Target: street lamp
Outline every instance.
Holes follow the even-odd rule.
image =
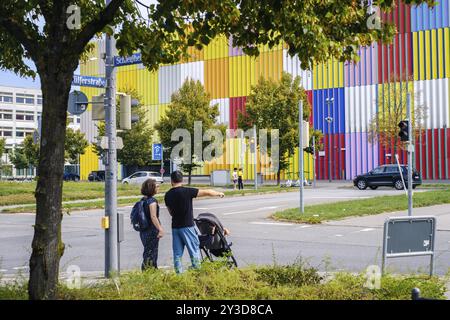
[[[333,122],[333,118],[330,115],[330,108],[334,102],[334,98],[332,97],[330,98],[326,98],[326,103],[328,107],[328,116],[324,119],[327,121],[328,125],[328,164],[329,182],[333,181],[332,180],[331,165],[331,123]]]

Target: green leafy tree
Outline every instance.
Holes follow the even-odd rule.
[[[267,44],[271,47],[283,41],[288,44],[290,55],[298,54],[304,67],[309,67],[311,63],[335,57],[343,61],[356,57],[358,45],[367,45],[377,40],[390,41],[395,31],[392,26],[382,24],[380,28],[373,28],[366,22],[371,15],[368,11],[369,1],[340,0],[332,1],[306,0],[257,0],[252,0],[183,0],[161,1],[148,7],[148,13],[143,17],[135,0],[112,0],[106,5],[104,0],[1,0],[0,5],[0,68],[12,71],[22,76],[40,76],[43,99],[41,153],[38,166],[39,176],[36,188],[36,217],[30,262],[29,295],[31,299],[56,299],[60,259],[64,252],[64,245],[61,238],[62,203],[62,183],[68,98],[74,73],[81,59],[85,58],[92,47],[89,42],[101,32],[106,32],[117,40],[116,44],[120,55],[129,55],[137,50],[141,52],[144,65],[153,71],[162,63],[174,63],[187,56],[189,45],[199,48],[220,34],[233,38],[233,45],[243,47],[245,53],[258,55],[258,44]],[[75,4],[79,6],[81,22],[78,26],[72,14],[67,13],[69,7]],[[394,7],[394,0],[373,0],[373,4],[385,9]],[[36,67],[36,72],[25,62],[31,59]],[[420,0],[404,0],[408,3],[424,2]],[[434,0],[427,0],[431,5]]]
[[[427,105],[420,103],[420,98],[421,92],[414,92],[414,86],[411,78],[407,81],[401,83],[398,77],[392,76],[390,82],[384,85],[382,89],[378,90],[377,111],[372,117],[369,123],[368,141],[373,144],[377,142],[386,149],[392,149],[391,163],[395,163],[395,156],[398,150],[405,150],[407,147],[407,143],[401,141],[398,135],[400,129],[398,125],[400,122],[408,118],[407,109],[407,94],[411,92],[411,101],[412,121],[410,121],[413,134],[412,138],[414,143],[415,138],[421,135],[424,129],[424,123],[426,119]]]
[[[29,160],[26,155],[25,152],[23,145],[19,145],[14,148],[10,156],[10,160],[12,164],[13,164],[15,168],[20,170],[29,168]]]
[[[29,165],[30,166],[36,167],[38,165],[39,161],[39,144],[35,142],[32,136],[31,135],[27,135],[24,139],[22,143],[23,149]]]
[[[253,87],[250,95],[247,100],[246,109],[245,114],[239,113],[238,118],[238,123],[240,127],[246,130],[255,125],[259,129],[265,129],[270,130],[275,129],[279,129],[279,165],[277,173],[277,182],[280,183],[280,175],[281,171],[287,169],[289,165],[289,158],[294,154],[295,150],[299,143],[299,102],[303,100],[303,120],[309,120],[311,109],[305,91],[301,86],[301,81],[300,77],[293,78],[291,74],[284,72],[279,82],[276,82],[271,79],[267,80],[260,78],[257,84]],[[268,150],[270,154],[271,145],[268,141]]]
[[[0,179],[2,178],[3,172],[3,156],[6,151],[6,139],[4,138],[0,138]]]
[[[123,148],[117,152],[117,159],[122,165],[129,166],[134,166],[138,167],[151,165],[151,159],[153,130],[151,127],[146,115],[145,107],[140,103],[136,106],[132,107],[132,115],[137,117],[137,121],[133,122],[130,130],[119,131],[117,135],[122,138],[123,144]],[[118,91],[131,95],[132,98],[142,102],[142,98],[136,91],[128,88],[123,88]],[[98,136],[100,137],[105,135],[105,124],[103,120],[97,124],[98,132]],[[94,151],[98,156],[102,155],[104,151],[97,143],[94,147]],[[117,113],[116,117],[117,121],[117,126],[119,127],[120,104],[118,99],[117,101]]]
[[[191,79],[187,79],[179,90],[172,95],[171,102],[165,114],[158,123],[155,124],[155,128],[158,132],[162,143],[165,148],[173,149],[179,142],[171,140],[172,134],[176,129],[186,129],[189,133],[191,137],[190,152],[190,158],[186,155],[182,154],[182,160],[180,165],[183,171],[188,173],[188,183],[191,184],[191,177],[193,169],[202,165],[195,157],[194,128],[194,122],[199,121],[202,123],[202,131],[204,132],[210,129],[216,129],[220,130],[223,136],[225,129],[224,125],[216,125],[216,120],[219,115],[218,105],[210,105],[210,97],[200,82]],[[210,143],[202,142],[202,150]],[[214,154],[215,158],[221,154]]]
[[[87,140],[85,139],[85,135],[78,130],[75,130],[71,128],[67,128],[66,134],[65,147],[65,160],[72,164],[77,164],[79,159],[80,155],[84,154],[89,144]]]

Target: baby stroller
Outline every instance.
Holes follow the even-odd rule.
[[[202,258],[204,259],[203,252],[210,261],[215,261],[214,257],[226,257],[230,267],[237,266],[237,262],[232,253],[231,247],[232,243],[228,243],[226,239],[223,226],[218,218],[214,214],[208,213],[202,213],[194,220],[199,232],[200,247]]]

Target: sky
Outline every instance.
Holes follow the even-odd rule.
[[[18,76],[12,72],[0,70],[0,86],[5,86],[20,87],[40,89],[40,80],[38,75],[34,81],[32,78],[23,78]],[[148,5],[154,3],[158,2],[155,0],[140,0],[141,3]],[[30,59],[25,62],[35,70],[34,64]],[[143,7],[139,6],[142,13],[147,12]],[[75,70],[75,74],[79,74],[79,69]]]

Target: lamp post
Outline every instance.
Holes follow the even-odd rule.
[[[325,120],[327,121],[328,125],[328,166],[329,182],[333,181],[332,180],[331,165],[331,124],[333,121],[333,119],[330,115],[330,105],[331,107],[335,99],[332,97],[330,98],[326,98],[326,103],[328,107],[328,115],[326,119]]]

